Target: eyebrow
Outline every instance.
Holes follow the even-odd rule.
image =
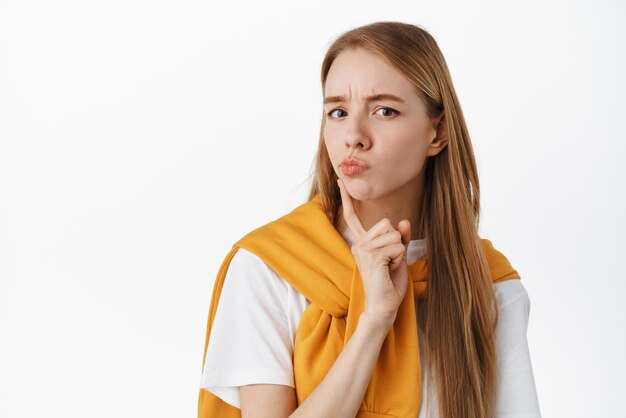
[[[371,95],[366,97],[366,102],[379,101],[385,100],[398,102],[403,104],[406,102],[402,99],[392,94],[384,93],[377,94]],[[329,96],[324,99],[323,104],[342,102],[346,101],[344,96]]]

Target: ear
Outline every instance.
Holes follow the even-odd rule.
[[[434,130],[436,132],[435,136],[431,141],[428,151],[428,156],[432,156],[436,155],[446,147],[447,143],[447,134],[445,113],[443,111],[442,114],[438,117],[433,120]]]

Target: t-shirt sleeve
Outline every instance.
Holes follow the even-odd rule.
[[[241,408],[239,390],[241,386],[252,384],[277,384],[295,387],[293,375],[293,343],[290,336],[285,308],[287,292],[284,282],[261,258],[240,247],[231,260],[226,275],[213,323],[201,379],[201,388],[209,391],[234,407]]]
[[[498,302],[499,318],[496,330],[497,364],[499,381],[496,414],[497,418],[541,418],[527,338],[527,330],[530,311],[530,299],[520,279],[511,279],[493,284]]]

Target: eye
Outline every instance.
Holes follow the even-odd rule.
[[[327,117],[331,117],[332,118],[331,116],[333,112],[338,111],[344,112],[343,111],[343,110],[338,108],[336,109],[334,109],[329,112],[325,115],[327,115]]]
[[[383,107],[379,109],[376,111],[381,110],[387,110],[392,112],[396,114],[396,115],[400,113],[394,109],[386,107]],[[385,116],[389,116],[387,115],[382,115]]]
[[[398,115],[400,113],[396,110],[391,108],[385,107],[383,107],[377,110],[384,110],[392,112],[392,114]],[[327,117],[332,118],[332,114],[336,111],[339,111],[344,112],[344,110],[342,109],[337,108],[332,110],[326,114]],[[393,116],[388,114],[389,115],[381,115],[384,116]]]

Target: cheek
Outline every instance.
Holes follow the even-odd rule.
[[[330,158],[334,164],[338,158],[342,158],[341,155],[342,151],[342,147],[341,143],[334,138],[332,132],[331,134],[326,128],[323,132],[324,138],[324,142]]]
[[[412,176],[418,174],[421,170],[427,156],[427,150],[422,142],[415,140],[409,141],[398,141],[394,147],[389,147],[385,153],[385,163],[382,167],[386,167],[390,174],[395,173],[404,176]]]

